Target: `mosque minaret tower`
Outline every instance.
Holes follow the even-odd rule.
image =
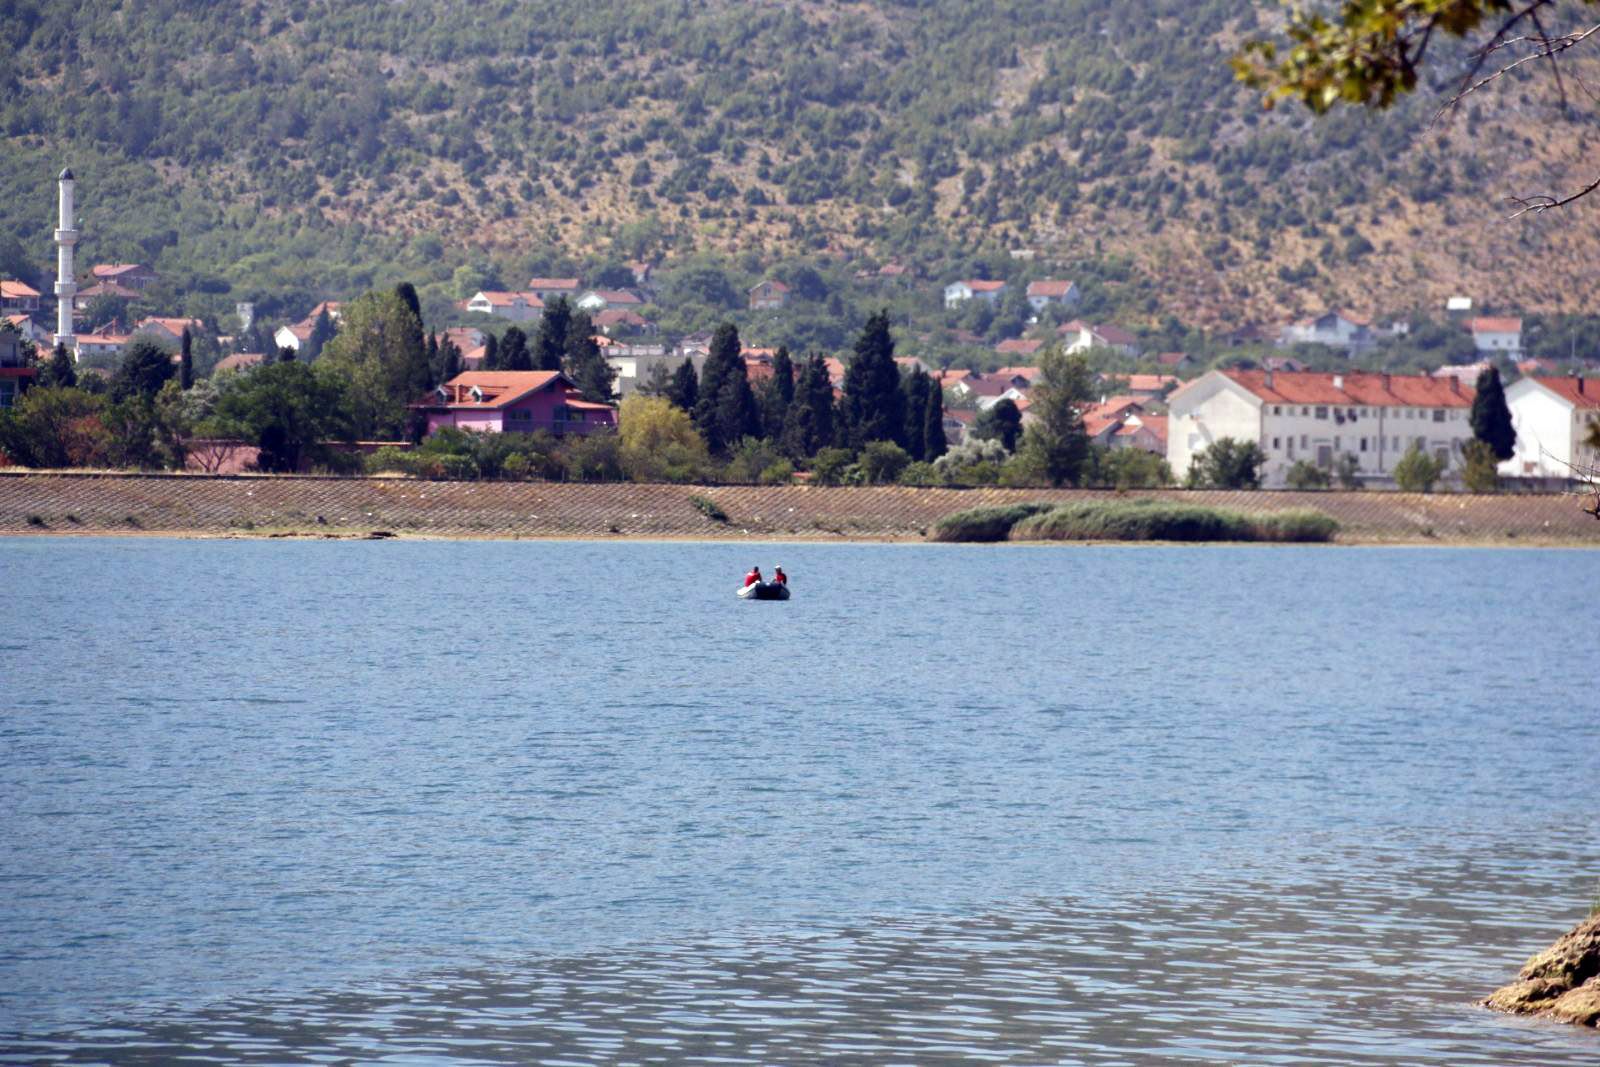
[[[75,181],[70,169],[63,169],[59,176],[59,225],[55,232],[55,241],[58,247],[58,272],[54,290],[57,298],[57,331],[54,339],[56,344],[66,346],[69,351],[75,350],[73,303],[77,291],[74,266],[74,247],[79,235],[74,223],[74,197]]]

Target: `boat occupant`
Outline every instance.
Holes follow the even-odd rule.
[[[762,576],[758,566],[753,566],[751,570],[745,577],[743,586],[748,587],[762,582]]]
[[[786,586],[787,584],[787,577],[781,566],[776,566],[774,576],[772,580],[772,584]]]

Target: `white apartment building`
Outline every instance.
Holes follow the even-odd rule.
[[[543,304],[540,298],[531,292],[480,291],[467,301],[464,310],[495,316],[517,322],[535,321],[543,315]]]
[[[1579,377],[1523,378],[1506,387],[1505,394],[1517,436],[1514,456],[1500,465],[1500,474],[1508,477],[1570,480],[1583,477],[1600,468],[1600,454],[1585,444],[1591,424],[1600,418],[1600,382]]]
[[[1355,456],[1359,475],[1365,483],[1390,482],[1395,464],[1414,445],[1445,461],[1448,471],[1459,471],[1462,445],[1473,436],[1468,417],[1475,390],[1455,378],[1369,373],[1342,374],[1230,370],[1209,372],[1169,396],[1167,459],[1175,475],[1182,477],[1193,457],[1223,437],[1257,444],[1268,458],[1261,472],[1265,488],[1283,487],[1288,469],[1301,459],[1331,471],[1339,455]]]

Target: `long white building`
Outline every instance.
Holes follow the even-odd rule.
[[[1588,477],[1600,467],[1600,454],[1585,444],[1591,423],[1600,420],[1600,382],[1579,377],[1523,378],[1506,387],[1506,398],[1517,436],[1514,457],[1500,465],[1500,474],[1510,477],[1567,480]]]
[[[1460,469],[1462,445],[1473,436],[1468,418],[1475,391],[1455,378],[1369,373],[1344,374],[1229,370],[1211,371],[1169,396],[1167,459],[1174,473],[1182,478],[1194,456],[1224,437],[1257,444],[1268,458],[1262,472],[1264,487],[1283,487],[1288,469],[1302,459],[1329,471],[1342,454],[1356,457],[1358,476],[1369,484],[1389,482],[1395,465],[1413,444],[1445,461],[1450,472]]]

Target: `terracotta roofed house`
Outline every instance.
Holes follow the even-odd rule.
[[[15,280],[0,280],[0,310],[15,312],[33,312],[38,310],[40,295],[38,291],[25,283]]]
[[[1043,346],[1044,342],[1040,340],[1031,338],[1014,338],[999,342],[994,348],[996,352],[1003,355],[1026,356],[1034,356]]]
[[[577,298],[575,306],[583,310],[593,312],[613,308],[635,308],[644,305],[643,299],[636,294],[625,290],[600,290],[590,289]]]
[[[573,299],[579,291],[580,281],[577,277],[565,278],[546,278],[536,277],[529,280],[526,290],[538,297],[541,302],[547,302],[561,296]]]
[[[1069,280],[1038,280],[1030,283],[1027,288],[1026,295],[1030,305],[1038,312],[1053,304],[1068,308],[1076,306],[1080,299],[1079,291],[1074,282]]]
[[[204,328],[204,322],[197,318],[150,317],[138,322],[132,332],[134,336],[142,334],[167,344],[178,344],[185,329],[193,335],[200,333]]]
[[[968,300],[975,299],[983,299],[992,304],[998,301],[1006,288],[1006,282],[1002,280],[982,280],[974,279],[954,282],[944,288],[944,303],[947,308],[952,308]]]
[[[489,315],[517,322],[533,321],[541,317],[543,310],[543,301],[533,292],[480,291],[466,302],[465,311]]]
[[[412,406],[426,416],[428,434],[447,427],[487,433],[547,431],[556,434],[588,434],[616,428],[616,408],[612,405],[584,400],[577,385],[559,371],[480,371],[463,373],[438,387],[431,397]]]
[[[1522,349],[1522,319],[1515,317],[1477,317],[1467,320],[1467,327],[1472,335],[1475,347],[1480,352],[1504,354],[1514,357],[1520,354]]]
[[[159,277],[153,268],[140,264],[97,264],[90,269],[90,276],[98,283],[112,282],[132,290],[143,291],[157,283]]]
[[[115,281],[103,281],[79,290],[73,298],[74,311],[85,312],[95,300],[102,297],[130,300],[136,299],[142,294]]]
[[[1475,390],[1458,379],[1378,373],[1333,373],[1218,370],[1201,376],[1168,397],[1169,414],[1167,459],[1175,475],[1182,476],[1193,457],[1223,437],[1257,444],[1267,456],[1262,478],[1268,487],[1282,487],[1289,467],[1302,459],[1329,471],[1340,455],[1354,456],[1359,479],[1382,484],[1391,481],[1394,465],[1414,446],[1444,461],[1450,471],[1459,471],[1461,446],[1473,437],[1468,418]]]
[[[748,307],[753,310],[770,309],[778,309],[785,306],[788,298],[789,287],[780,281],[767,279],[748,289]]]

